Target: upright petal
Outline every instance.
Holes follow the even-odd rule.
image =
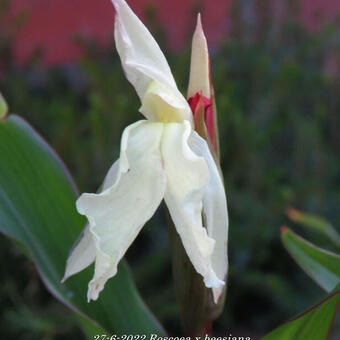
[[[215,162],[211,154],[208,146],[205,140],[200,137],[195,131],[191,136],[189,143],[192,150],[199,156],[203,157],[205,160],[209,170],[210,178],[205,190],[203,198],[203,210],[205,223],[207,228],[209,237],[215,240],[215,245],[212,256],[212,267],[219,279],[225,281],[227,275],[228,267],[227,242],[228,242],[228,217],[226,196],[223,183]],[[216,303],[223,290],[223,287],[215,287],[213,290],[214,299]]]
[[[176,88],[176,84],[171,72],[170,68],[165,57],[157,43],[148,30],[131,9],[124,0],[112,0],[116,10],[115,27],[115,39],[118,52],[121,58],[122,64],[128,79],[136,89],[136,90],[142,101],[142,99],[151,79],[154,79],[160,82]]]
[[[192,44],[191,62],[190,69],[190,74],[189,81],[187,98],[190,98],[194,96],[199,93],[206,97],[210,99],[211,95],[210,72],[210,65],[208,49],[207,42],[203,31],[200,14],[198,15],[197,24],[194,34]]]
[[[144,25],[133,12],[124,0],[112,0],[116,10],[115,29],[115,36],[116,46],[121,59],[123,68],[128,79],[136,89],[142,103],[144,103],[144,97],[152,83],[160,83],[157,87],[162,89],[158,94],[159,98],[168,103],[168,105],[173,106],[175,110],[179,108],[182,110],[183,119],[190,119],[191,111],[184,97],[178,90],[174,79],[168,64],[164,56],[157,43]],[[141,112],[149,119],[157,122],[157,117],[152,117],[153,114],[141,108]]]
[[[164,168],[167,176],[167,186],[165,196],[165,201],[169,209],[170,214],[183,243],[185,249],[196,271],[201,274],[207,287],[219,287],[225,283],[217,277],[212,267],[211,258],[213,252],[215,241],[207,235],[207,231],[202,225],[202,201],[205,188],[209,180],[209,173],[208,168],[204,159],[195,155],[188,145],[188,140],[192,131],[189,122],[185,121],[182,123],[173,123],[165,124],[164,133],[162,143],[162,152],[164,164]]]
[[[88,300],[96,300],[106,281],[116,274],[118,263],[145,223],[151,218],[164,196],[166,181],[161,159],[160,144],[163,131],[163,124],[142,121],[134,124],[125,129],[122,137],[118,176],[114,184],[100,194],[84,194],[77,200],[77,208],[80,213],[87,216],[90,224],[90,230],[93,235],[96,246],[96,256],[94,277],[89,284]]]

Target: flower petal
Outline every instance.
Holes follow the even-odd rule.
[[[119,160],[120,159],[116,160],[110,168],[106,176],[101,187],[98,191],[100,193],[104,191],[110,187],[116,182],[119,170]]]
[[[128,79],[136,89],[138,94],[142,100],[151,80],[154,79],[170,86],[176,88],[176,85],[170,69],[165,57],[154,39],[148,30],[131,9],[124,0],[112,0],[114,6],[116,10],[115,27],[115,36],[116,46],[121,59],[124,70]]]
[[[195,155],[188,145],[188,139],[192,131],[191,127],[189,122],[185,121],[182,123],[173,123],[165,124],[162,145],[162,152],[164,164],[164,168],[167,176],[167,186],[165,196],[165,201],[169,209],[170,214],[183,243],[185,249],[196,271],[204,277],[204,282],[207,287],[218,287],[224,284],[223,280],[219,280],[214,271],[211,264],[211,257],[213,252],[215,241],[207,235],[207,231],[202,225],[202,201],[205,188],[209,180],[209,174],[207,166],[204,159]]]
[[[94,262],[96,254],[96,250],[92,235],[89,230],[89,226],[87,223],[84,229],[76,241],[73,247],[70,252],[70,254],[67,260],[65,272],[62,282],[66,280],[71,276],[81,271],[87,267]]]
[[[89,225],[90,224],[86,223],[85,227],[74,244],[70,252],[69,256],[67,260],[65,272],[62,282],[66,280],[71,276],[81,271],[87,267],[94,262],[96,255],[96,249],[94,240],[92,235],[89,229]],[[111,167],[108,172],[101,187],[98,191],[101,192],[105,190],[114,184],[116,180],[119,168],[119,160],[117,160]]]
[[[225,281],[227,275],[228,267],[227,242],[228,242],[228,217],[226,196],[223,183],[215,162],[211,154],[208,146],[205,140],[200,137],[195,131],[189,141],[189,145],[196,154],[204,158],[209,169],[210,178],[205,190],[203,198],[203,211],[209,236],[216,241],[212,256],[212,267],[219,279]],[[213,288],[214,302],[216,303],[223,291],[223,287]]]
[[[125,129],[122,137],[118,176],[114,184],[100,194],[84,194],[77,200],[77,208],[80,213],[87,216],[90,223],[90,230],[95,240],[96,248],[96,257],[94,277],[89,284],[88,300],[96,300],[106,281],[116,274],[118,263],[145,223],[151,218],[164,196],[166,180],[162,164],[160,149],[160,144],[163,131],[163,124],[143,121],[131,125]]]
[[[81,271],[87,267],[94,262],[96,255],[96,249],[94,240],[92,235],[89,229],[89,225],[90,224],[86,223],[85,227],[74,244],[70,252],[69,256],[67,260],[65,272],[62,282],[66,280],[71,276]],[[119,166],[119,159],[111,166],[106,176],[102,185],[98,191],[99,193],[105,190],[114,184],[116,180],[118,174]]]
[[[186,100],[178,90],[162,84],[156,81],[152,81],[145,94],[140,111],[145,117],[152,121],[158,121],[166,123],[169,122],[181,122],[184,120],[189,120],[193,125],[193,115],[190,106]]]
[[[146,93],[157,89],[159,90],[157,94],[159,98],[170,106],[173,106],[174,111],[181,109],[183,117],[179,120],[190,119],[191,113],[190,108],[182,94],[178,90],[169,66],[164,56],[157,43],[144,25],[133,12],[124,0],[112,0],[116,10],[115,31],[115,36],[116,46],[121,59],[123,68],[128,79],[135,88],[143,104]],[[162,121],[154,111],[152,106],[150,111],[143,105],[141,112],[145,117],[154,121]],[[146,105],[150,109],[150,103]],[[157,84],[155,88],[153,83]]]

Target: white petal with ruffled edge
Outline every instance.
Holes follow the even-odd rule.
[[[189,145],[196,154],[204,158],[209,170],[210,178],[206,187],[203,198],[203,211],[208,232],[209,237],[215,240],[215,245],[212,256],[212,266],[219,279],[225,281],[228,270],[228,257],[227,253],[228,231],[228,217],[226,196],[223,183],[215,162],[212,156],[206,141],[199,136],[196,132],[193,132],[189,141]],[[223,287],[215,287],[213,290],[214,301],[217,302],[223,290]]]
[[[73,246],[68,257],[64,276],[62,282],[66,280],[71,276],[81,271],[90,265],[95,261],[96,253],[96,249],[94,240],[92,235],[89,229],[89,225],[90,224],[86,223],[85,227]],[[119,159],[111,166],[106,176],[102,185],[98,191],[100,193],[108,188],[114,184],[116,180],[118,174],[119,168]]]
[[[115,29],[115,39],[117,50],[120,56],[123,68],[127,78],[135,88],[139,96],[142,103],[144,104],[145,95],[152,84],[156,82],[161,89],[157,94],[164,101],[170,106],[174,106],[175,110],[181,108],[181,113],[180,122],[184,119],[191,120],[191,111],[189,106],[182,94],[178,90],[167,61],[157,43],[144,25],[133,12],[124,0],[112,0],[116,10]],[[164,121],[152,115],[153,110],[147,110],[142,107],[141,110],[145,117],[153,121]]]
[[[131,125],[125,129],[122,137],[120,158],[118,175],[115,184],[100,194],[84,194],[77,200],[77,208],[80,213],[87,216],[90,223],[90,230],[94,237],[96,248],[95,272],[93,278],[89,284],[88,300],[96,300],[106,281],[116,274],[118,263],[145,223],[151,218],[164,196],[166,181],[161,159],[160,146],[164,125],[160,123],[153,123],[142,121]]]
[[[209,172],[205,160],[201,157],[196,156],[187,144],[192,130],[189,122],[185,121],[182,123],[173,123],[165,124],[162,145],[162,154],[164,162],[164,167],[167,177],[167,186],[165,194],[165,201],[168,207],[170,214],[183,243],[185,249],[196,271],[203,276],[205,284],[208,288],[224,286],[224,282],[217,277],[213,269],[211,262],[211,257],[213,252],[215,241],[207,235],[207,231],[202,225],[202,201],[205,187],[209,180]]]

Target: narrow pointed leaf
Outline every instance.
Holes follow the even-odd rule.
[[[324,300],[323,301],[306,312],[300,315],[296,318],[284,324],[259,340],[325,340],[329,339],[332,325],[340,303],[340,292],[338,291]]]
[[[340,256],[331,252],[317,247],[296,234],[287,228],[283,228],[282,233],[282,241],[287,250],[302,269],[317,283],[328,293],[332,292],[340,282]]]
[[[84,226],[86,220],[76,212],[75,206],[76,194],[74,185],[64,166],[49,146],[35,132],[27,123],[17,116],[12,115],[0,122],[0,231],[24,245],[35,263],[43,281],[48,289],[54,296],[72,309],[79,312],[96,323],[110,334],[139,334],[162,333],[161,328],[150,313],[139,296],[134,285],[127,265],[123,263],[119,266],[118,275],[107,283],[107,287],[97,302],[87,303],[86,298],[87,287],[93,273],[92,267],[71,278],[64,285],[60,282],[64,272],[67,257],[72,245]]]
[[[295,209],[291,208],[287,210],[287,214],[290,219],[304,227],[317,231],[322,234],[328,237],[330,241],[334,243],[338,247],[340,248],[340,235],[337,230],[333,226],[333,225],[323,218],[315,215],[304,213]]]

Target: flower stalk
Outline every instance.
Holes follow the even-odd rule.
[[[171,250],[173,277],[177,299],[179,305],[182,328],[186,335],[191,337],[209,335],[211,334],[213,321],[219,317],[223,310],[226,293],[226,288],[216,304],[213,298],[212,290],[207,288],[204,284],[200,275],[195,270],[191,262],[186,253],[179,236],[174,229],[173,223],[167,210],[167,220]]]
[[[179,236],[174,230],[170,216],[168,220],[170,243],[171,241],[173,275],[175,284],[175,288],[180,307],[182,326],[186,334],[191,337],[198,336],[203,336],[211,332],[213,321],[222,313],[226,295],[226,284],[216,302],[212,289],[206,287],[197,273],[186,253]],[[219,158],[218,128],[217,123],[215,99],[211,79],[210,63],[206,39],[203,32],[200,15],[199,14],[196,28],[193,39],[189,86],[187,98],[193,113],[195,130],[207,143],[215,162],[221,179],[222,179],[222,173],[220,169]],[[207,216],[202,212],[202,217],[203,225],[207,225]]]

